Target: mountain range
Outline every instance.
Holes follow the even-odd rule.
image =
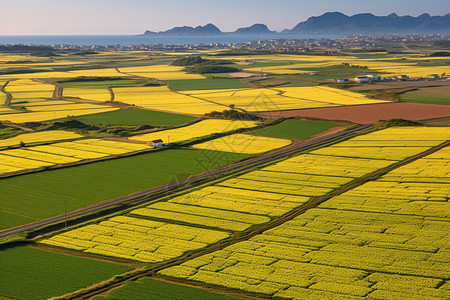
[[[337,34],[341,35],[348,34],[391,34],[424,33],[450,33],[450,13],[443,16],[431,16],[425,13],[417,17],[407,16],[399,16],[393,13],[387,16],[378,16],[368,13],[355,14],[351,17],[339,12],[328,12],[320,16],[308,18],[306,21],[298,23],[294,28],[281,31],[280,34]],[[249,27],[240,28],[233,32],[223,32],[213,24],[210,23],[204,26],[191,27],[189,26],[175,27],[166,31],[155,32],[147,30],[143,35],[150,36],[195,36],[228,35],[260,35],[277,34],[277,31],[271,31],[265,24],[255,24]]]

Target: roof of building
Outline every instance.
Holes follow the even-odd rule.
[[[163,140],[159,139],[155,140],[152,140],[153,143],[163,143]]]

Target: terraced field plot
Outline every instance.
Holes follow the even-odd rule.
[[[249,134],[233,134],[198,144],[191,147],[198,149],[204,149],[220,151],[240,153],[251,154],[257,154],[273,150],[290,145],[292,143],[290,140],[264,137],[257,136]]]
[[[115,100],[126,103],[149,109],[160,110],[170,112],[185,114],[196,114],[198,115],[208,113],[214,111],[222,111],[228,108],[228,107],[187,96],[183,94],[173,92],[163,85],[162,87],[131,87],[113,88],[115,95]]]
[[[433,183],[428,183],[428,173],[420,176],[420,172],[433,172],[426,167],[430,160],[446,160],[444,174],[450,173],[448,148],[410,164],[418,164],[423,167],[413,172],[410,165],[394,170],[378,181],[370,182],[329,200],[294,219],[245,241],[161,271],[161,275],[230,288],[256,294],[263,294],[267,296],[300,299],[447,299],[449,294],[448,278],[449,274],[448,236],[450,187],[447,180],[441,180],[438,173],[433,179]],[[408,169],[418,182],[409,182],[410,178],[398,180],[396,175],[408,173]]]
[[[64,140],[75,139],[84,137],[79,134],[68,131],[56,130],[51,131],[45,131],[29,133],[21,134],[16,136],[12,138],[4,139],[0,140],[0,148],[7,147],[14,147],[19,146],[22,141],[25,145],[34,144],[53,142]]]
[[[150,150],[150,147],[146,145],[109,141],[97,139],[85,139],[68,142],[63,142],[46,145],[33,146],[28,148],[4,150],[0,151],[0,175],[4,175],[10,173],[20,171],[31,170],[58,165],[62,165],[77,162],[83,160],[105,158],[114,155],[119,155],[128,154]]]
[[[130,137],[131,140],[148,141],[159,139],[161,139],[166,142],[174,143],[207,136],[216,133],[223,133],[240,129],[255,127],[259,124],[254,121],[232,121],[228,120],[206,119],[188,126],[154,132]]]

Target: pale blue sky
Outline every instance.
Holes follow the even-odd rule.
[[[265,23],[272,30],[280,30],[292,27],[311,16],[316,16],[328,11],[338,11],[349,14],[368,12],[378,15],[384,15],[394,12],[400,15],[411,15],[416,16],[426,12],[432,15],[442,15],[450,13],[450,0],[376,0],[372,1],[350,0],[227,0],[223,1],[203,0],[48,0],[0,0],[0,35],[96,34],[138,34],[147,29],[156,31],[165,30],[175,26],[186,25],[192,26],[203,25],[210,22],[216,24],[222,31],[232,31],[240,27],[249,26],[255,23]]]

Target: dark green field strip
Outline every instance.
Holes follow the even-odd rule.
[[[46,299],[68,293],[90,285],[110,278],[115,275],[128,272],[131,268],[127,266],[79,257],[28,247],[17,247],[0,251],[0,296],[18,299]]]
[[[167,82],[173,90],[201,90],[206,89],[204,90],[213,89],[233,89],[250,88],[250,86],[237,79],[187,79],[185,80],[168,80],[164,81]]]
[[[450,105],[450,96],[449,94],[446,98],[444,95],[442,97],[438,97],[434,95],[429,95],[417,94],[413,92],[409,92],[411,93],[406,93],[401,95],[401,100],[405,102],[419,103],[430,104],[446,105]]]
[[[140,109],[134,108],[129,109],[125,109],[109,112],[89,115],[81,117],[77,117],[77,119],[86,124],[93,125],[103,124],[118,125],[140,125],[163,126],[170,126],[181,125],[196,119],[197,118],[191,116],[167,113],[163,112]]]
[[[161,299],[170,300],[197,300],[201,299],[216,300],[235,300],[243,298],[222,294],[218,294],[204,289],[178,284],[168,282],[145,277],[136,282],[135,281],[131,281],[119,288],[115,289],[108,293],[107,297],[99,296],[92,298],[96,300],[117,299],[127,300],[142,299],[157,300]]]
[[[311,121],[291,119],[276,125],[252,131],[250,132],[257,135],[265,135],[269,136],[289,138],[302,139],[307,139],[314,135],[322,132],[329,129],[340,125],[340,124],[329,122]]]
[[[167,150],[124,158],[78,166],[7,178],[0,180],[0,210],[20,215],[26,218],[21,219],[9,217],[1,220],[0,229],[4,229],[19,225],[28,223],[26,217],[40,219],[48,218],[65,212],[65,205],[69,211],[107,200],[127,195],[138,191],[181,179],[218,167],[230,164],[247,157],[248,155],[202,150],[178,149],[176,150]]]

